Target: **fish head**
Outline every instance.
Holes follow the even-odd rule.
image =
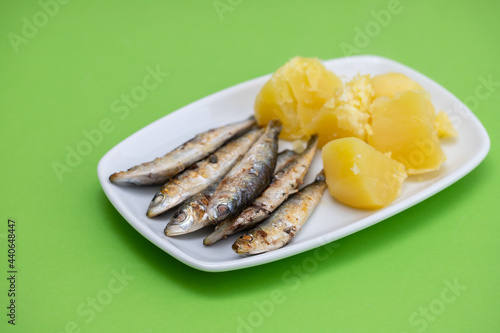
[[[258,254],[275,250],[284,246],[296,232],[296,228],[294,227],[284,230],[285,237],[281,237],[282,233],[273,234],[269,234],[260,228],[254,229],[247,233],[242,235],[236,240],[232,246],[233,251],[241,255],[246,256]]]
[[[150,217],[154,217],[159,215],[165,212],[169,207],[167,206],[171,205],[170,200],[167,200],[168,197],[163,193],[161,191],[157,193],[156,193],[149,205],[147,212],[147,216]]]
[[[190,218],[183,213],[181,213],[177,215],[173,217],[174,218],[170,221],[174,221],[173,223],[169,223],[165,229],[165,235],[168,236],[175,236],[185,234],[189,232],[189,229],[192,224],[192,222]]]
[[[175,236],[184,234],[192,232],[197,230],[207,225],[206,221],[207,217],[203,204],[194,201],[189,204],[181,206],[174,214],[165,229],[165,236]]]
[[[266,245],[270,245],[266,243],[262,236],[259,232],[255,233],[250,232],[240,236],[234,243],[232,246],[232,250],[239,254],[244,256],[249,255],[258,254],[266,251]]]
[[[252,234],[244,234],[237,239],[232,246],[233,251],[241,255],[249,255],[253,251],[254,247],[255,246],[254,241],[258,242]]]
[[[234,202],[233,202],[229,200],[223,200],[219,201],[211,202],[208,210],[208,216],[211,222],[218,222],[223,220],[233,215],[234,209]]]
[[[135,177],[130,177],[127,173],[122,171],[111,175],[109,179],[112,183],[123,186],[139,186],[147,184],[151,182],[150,178],[139,175],[132,175]]]
[[[195,218],[193,210],[189,207],[184,208],[186,209],[181,209],[175,212],[165,229],[165,235],[170,236],[174,236],[184,234],[190,231],[190,228],[193,226],[196,219]]]

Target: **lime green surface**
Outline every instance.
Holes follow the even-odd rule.
[[[229,1],[72,1],[54,6],[54,0],[42,0],[52,15],[46,15],[38,1],[4,1],[0,4],[0,149],[1,153],[0,223],[0,315],[2,332],[444,332],[500,332],[500,244],[499,165],[500,45],[498,41],[500,4],[496,1],[402,1],[393,9],[393,1]],[[310,251],[281,261],[249,269],[224,273],[206,273],[187,267],[144,239],[116,212],[103,193],[96,177],[97,162],[108,150],[129,135],[162,116],[211,93],[273,71],[296,54],[329,59],[347,55],[340,47],[350,44],[356,53],[381,55],[406,64],[440,83],[463,101],[481,91],[473,110],[488,130],[492,143],[490,153],[480,166],[453,186],[412,208],[370,228],[340,240],[318,252]],[[8,325],[7,218],[16,221],[16,326]],[[157,67],[169,75],[128,111],[113,112],[122,97],[141,85],[145,76]],[[66,164],[67,151],[79,147],[88,154],[57,175],[53,165]],[[87,134],[98,128],[105,118],[112,123],[90,146],[82,146]],[[478,78],[490,78],[496,83],[486,92]],[[372,13],[395,9],[391,17],[380,15],[378,24]],[[365,29],[373,29],[364,41],[358,34]]]

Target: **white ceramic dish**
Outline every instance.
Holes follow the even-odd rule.
[[[209,247],[202,245],[202,239],[211,231],[207,229],[188,235],[171,238],[164,236],[163,230],[172,213],[153,219],[146,217],[145,212],[158,187],[120,187],[109,182],[108,178],[110,174],[153,159],[164,154],[202,131],[246,118],[253,113],[253,105],[257,93],[271,75],[264,76],[242,83],[206,97],[182,108],[156,121],[127,138],[110,150],[100,161],[98,167],[98,176],[103,189],[111,202],[124,218],[141,234],[160,248],[187,265],[205,271],[226,271],[249,267],[281,259],[331,242],[368,227],[412,206],[431,196],[452,184],[475,168],[487,155],[490,145],[488,134],[478,119],[462,102],[440,85],[414,70],[394,61],[376,56],[355,56],[324,61],[324,65],[345,80],[359,74],[379,74],[389,72],[400,72],[415,80],[430,93],[436,109],[446,111],[460,134],[457,139],[443,142],[443,148],[448,158],[441,170],[421,177],[410,177],[404,184],[402,195],[388,207],[373,211],[353,209],[337,202],[326,191],[321,202],[302,229],[288,245],[278,250],[251,257],[241,257],[232,251],[231,246],[237,236],[236,234]],[[307,184],[322,167],[321,159],[318,153],[305,180]],[[280,150],[290,145],[283,141],[280,145]]]

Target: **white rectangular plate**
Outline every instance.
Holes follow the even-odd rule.
[[[404,183],[401,197],[387,207],[379,210],[362,210],[350,208],[338,202],[326,191],[320,203],[302,229],[289,244],[278,250],[250,257],[241,257],[232,251],[231,246],[237,236],[236,234],[209,247],[203,245],[202,240],[210,232],[209,228],[188,235],[171,238],[164,236],[163,230],[172,213],[152,219],[145,216],[148,205],[159,187],[120,187],[109,182],[108,177],[113,173],[153,159],[164,154],[203,131],[244,119],[252,114],[255,97],[270,75],[250,80],[206,97],[176,111],[143,128],[114,147],[99,161],[98,176],[103,189],[111,202],[124,218],[141,234],[160,248],[187,265],[206,271],[228,271],[257,265],[281,259],[331,242],[368,227],[414,205],[447,187],[474,169],[487,155],[490,145],[488,134],[478,119],[462,102],[440,85],[414,70],[394,61],[376,56],[355,56],[324,61],[324,65],[346,81],[358,74],[370,74],[375,75],[390,72],[402,73],[415,80],[430,93],[436,109],[447,112],[459,133],[457,139],[443,141],[442,145],[448,159],[439,171],[430,173],[420,177],[411,177]],[[309,183],[323,166],[318,152],[304,183]],[[289,147],[289,142],[280,141],[280,150]]]

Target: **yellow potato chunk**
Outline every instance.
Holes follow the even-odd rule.
[[[437,115],[436,116],[434,124],[435,129],[439,138],[456,137],[458,134],[456,130],[449,119],[447,114],[443,111],[439,111]]]
[[[371,79],[371,83],[373,87],[374,91],[374,98],[385,96],[392,98],[394,97],[395,93],[410,90],[423,90],[423,88],[417,83],[409,78],[405,75],[400,73],[388,73],[375,76]]]
[[[263,87],[257,96],[254,108],[257,121],[261,125],[266,125],[271,119],[279,119],[284,126],[280,138],[293,140],[302,138],[306,135],[303,130],[303,124],[309,123],[317,114],[325,102],[333,96],[336,90],[342,86],[341,80],[331,72],[326,69],[318,59],[310,58],[295,57],[288,62],[274,73],[271,78]]]
[[[316,118],[304,126],[304,130],[308,135],[317,134],[319,138],[317,146],[321,147],[332,140],[344,137],[355,137],[366,140],[366,127],[370,116],[369,109],[373,99],[373,90],[371,85],[369,75],[364,76],[357,76],[345,85],[345,87],[337,90],[334,97],[330,99],[324,104]]]
[[[438,169],[447,158],[440,147],[438,138],[434,128],[434,111],[427,94],[422,91],[407,91],[396,94],[395,98],[381,97],[376,99],[371,106],[371,129],[368,135],[368,143],[383,153],[390,153],[391,157],[405,165],[407,174],[419,174]]]
[[[330,194],[339,201],[352,207],[368,209],[376,209],[386,206],[395,200],[401,194],[402,184],[407,177],[404,165],[378,151],[360,139],[350,137],[334,140],[325,145],[322,150],[322,157],[326,180]]]

